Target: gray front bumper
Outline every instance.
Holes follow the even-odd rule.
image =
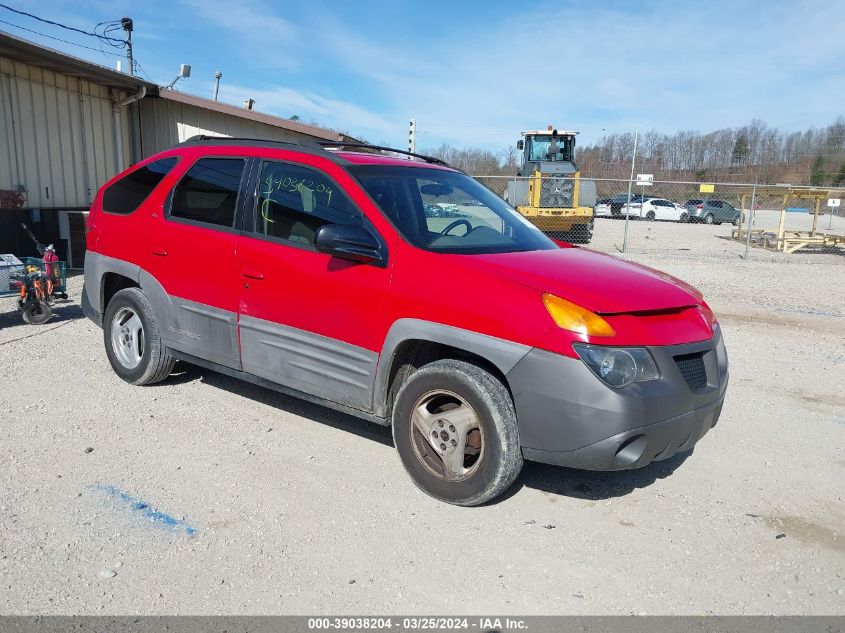
[[[622,389],[612,389],[599,380],[580,360],[537,349],[530,351],[507,375],[515,405],[523,454],[527,459],[570,467],[594,470],[618,470],[636,468],[690,449],[718,421],[728,382],[727,360],[719,333],[713,340],[690,344],[649,348],[661,373],[660,380],[636,383]],[[702,354],[708,384],[694,390],[690,390],[673,357],[687,354]]]

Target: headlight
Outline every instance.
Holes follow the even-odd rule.
[[[573,347],[577,354],[596,376],[609,386],[615,388],[623,388],[635,382],[639,382],[658,379],[660,375],[652,356],[646,348],[616,348],[576,343]]]

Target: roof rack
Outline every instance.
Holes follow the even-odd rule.
[[[267,146],[280,145],[291,146],[313,150],[325,151],[321,144],[307,139],[292,141],[273,140],[247,137],[224,137],[201,134],[190,137],[178,145],[196,144],[243,145],[247,144],[250,145]]]
[[[355,148],[365,150],[374,150],[378,152],[392,152],[417,158],[427,163],[440,165],[454,169],[458,169],[441,159],[434,157],[394,148],[354,142],[332,141],[314,141],[306,139],[294,141],[285,141],[243,137],[224,137],[201,134],[193,136],[178,144],[180,146],[196,144],[272,146],[281,145],[302,151],[327,154],[337,161],[342,158],[329,153],[326,148]]]
[[[382,152],[391,152],[405,155],[420,159],[427,163],[436,164],[448,167],[453,167],[445,161],[441,159],[404,150],[383,146],[379,146],[362,143],[333,142],[329,141],[318,141],[317,144],[323,147],[354,148],[374,150],[378,150]]]

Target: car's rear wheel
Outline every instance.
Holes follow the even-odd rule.
[[[704,218],[704,222],[707,224],[714,224],[714,216],[711,214],[707,214]]]
[[[507,390],[497,378],[475,365],[462,361],[448,359],[430,363],[411,375],[399,390],[393,407],[392,420],[394,442],[404,467],[416,485],[430,496],[449,503],[465,506],[479,505],[493,499],[507,489],[517,477],[523,464],[513,403]]]
[[[176,360],[169,355],[161,340],[157,321],[149,301],[139,288],[127,288],[116,293],[107,306],[103,323],[104,341],[108,358],[115,373],[128,383],[136,385],[146,385],[161,381],[170,375]]]

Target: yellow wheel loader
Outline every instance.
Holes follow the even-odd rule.
[[[523,178],[509,182],[506,196],[509,203],[542,231],[552,234],[555,238],[577,243],[589,243],[593,233],[596,192],[595,181],[582,178],[574,163],[575,136],[578,132],[557,130],[550,125],[545,131],[536,130],[522,132],[523,139],[517,141],[517,148],[523,152],[519,174]]]

